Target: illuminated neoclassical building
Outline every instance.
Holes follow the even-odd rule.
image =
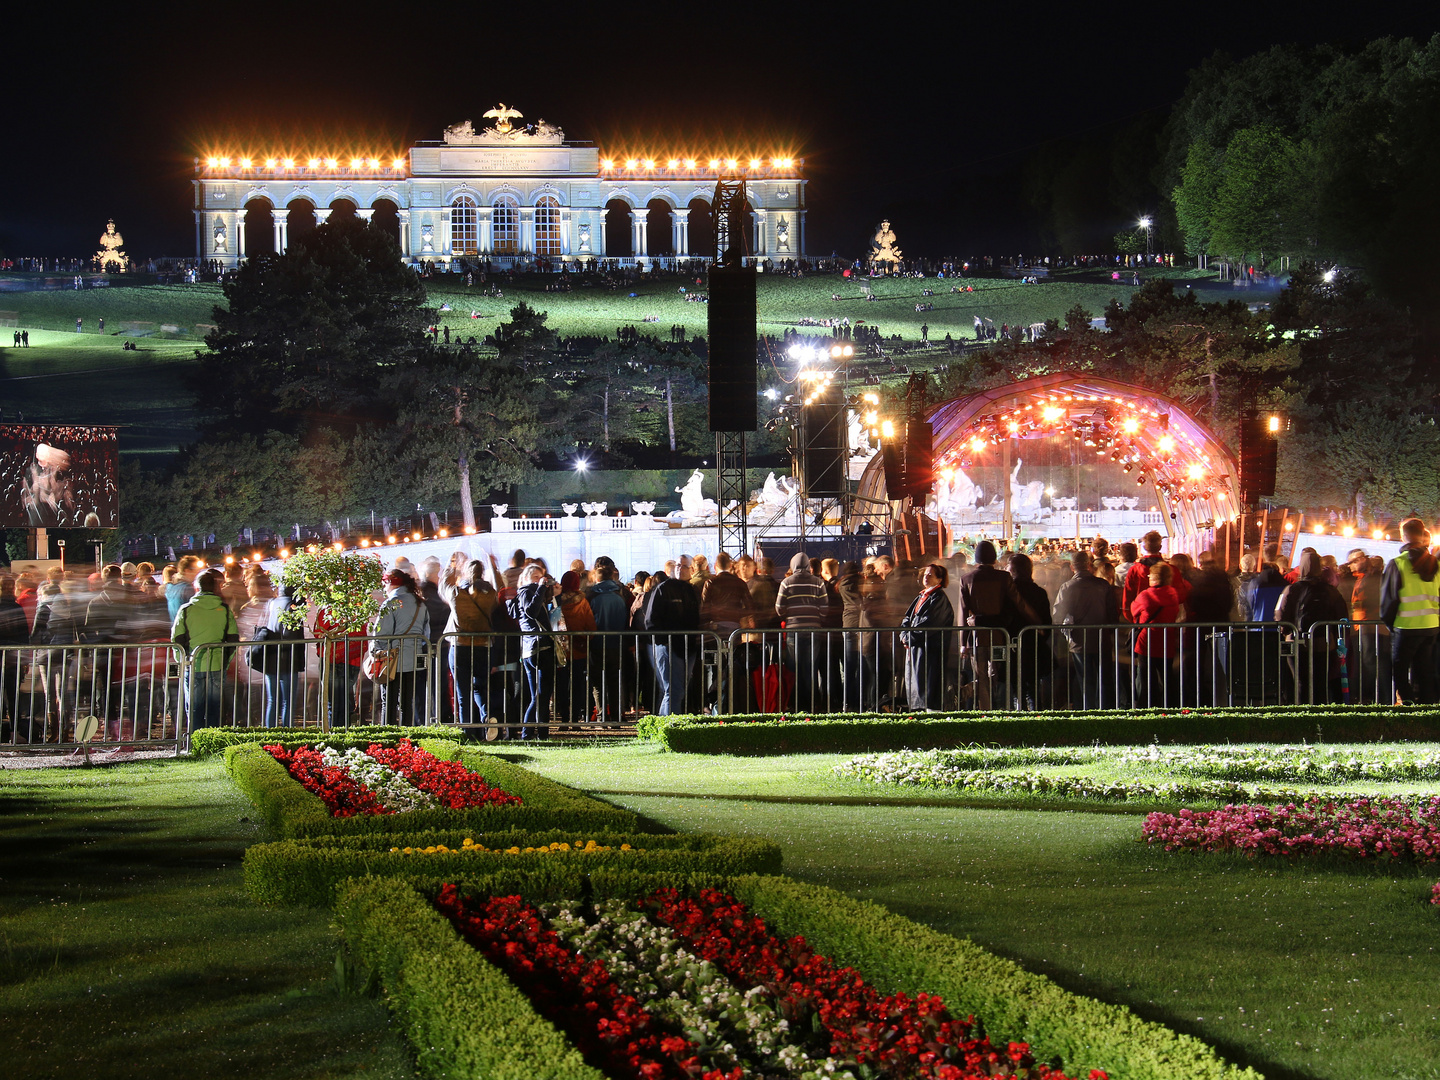
[[[484,114],[494,125],[477,129],[468,121],[446,128],[442,141],[417,143],[407,151],[385,155],[283,150],[247,157],[223,148],[196,160],[195,213],[197,256],[230,268],[249,255],[285,250],[292,237],[335,214],[353,214],[382,224],[395,235],[407,261],[448,266],[459,260],[503,266],[574,263],[602,259],[661,264],[712,255],[713,229],[710,204],[718,176],[744,175],[751,212],[745,245],[751,258],[779,263],[804,256],[805,229],[803,160],[749,148],[714,151],[726,156],[674,156],[636,148],[609,153],[588,142],[568,140],[559,128],[545,123],[514,124],[521,114],[502,105]]]

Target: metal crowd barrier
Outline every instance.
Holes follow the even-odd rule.
[[[184,665],[178,651],[168,642],[134,644],[81,644],[0,647],[0,745],[76,748],[75,721],[90,715],[100,722],[91,746],[175,747],[177,754],[183,742],[185,728],[181,691]]]
[[[1012,688],[1011,641],[1004,629],[867,627],[847,628],[736,630],[729,637],[729,711],[737,713],[923,711],[1005,708]]]
[[[711,712],[728,699],[725,643],[715,631],[566,631],[536,636],[536,646],[528,659],[523,654],[526,635],[517,633],[445,634],[431,658],[434,685],[442,689],[433,706],[432,719],[443,724],[455,724],[475,738],[532,738],[558,733],[599,734],[629,726],[637,716],[648,713],[671,714]]]
[[[1391,631],[1380,620],[1346,621],[1316,622],[1310,627],[1302,644],[1302,662],[1306,671],[1307,704],[1392,704],[1396,697],[1396,687],[1392,672]]]
[[[1011,705],[1018,710],[1230,706],[1267,706],[1293,702],[1306,690],[1304,671],[1295,666],[1297,629],[1292,623],[1268,622],[1137,624],[1127,623],[1025,627],[1017,637],[1017,693]]]
[[[1316,623],[1302,636],[1293,623],[1132,624],[1026,627],[1013,639],[1004,629],[889,627],[737,630],[732,632],[561,631],[539,636],[539,646],[527,660],[520,633],[446,634],[434,645],[417,635],[335,637],[203,645],[187,658],[169,642],[0,647],[0,746],[75,747],[75,721],[93,714],[101,726],[91,745],[184,749],[190,730],[202,726],[341,728],[357,724],[450,725],[481,739],[600,734],[626,729],[643,714],[1090,709],[1145,707],[1261,706],[1294,703],[1358,704],[1395,701],[1389,630],[1379,621]],[[419,666],[384,687],[362,676],[360,662],[371,641],[415,643]]]
[[[430,644],[422,635],[354,635],[208,644],[197,647],[187,660],[183,695],[191,730],[205,726],[342,728],[355,725],[389,723],[415,727],[433,722],[437,693]],[[360,666],[364,655],[374,641],[385,647],[413,646],[418,666],[400,673],[392,683],[382,687],[363,676]]]

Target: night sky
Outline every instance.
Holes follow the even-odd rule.
[[[5,17],[2,117],[8,153],[0,205],[0,250],[9,255],[90,253],[108,217],[114,217],[134,255],[193,255],[192,158],[205,152],[349,151],[389,155],[488,109],[501,101],[613,152],[789,154],[806,158],[812,253],[858,252],[875,220],[892,216],[907,253],[975,253],[1006,238],[1011,210],[1003,187],[1024,156],[1048,140],[1099,134],[1153,111],[1165,114],[1195,64],[1218,49],[1240,57],[1281,43],[1356,43],[1387,34],[1425,39],[1440,30],[1436,4],[1066,5],[1053,15],[1045,3],[733,5],[730,22],[711,21],[716,4],[324,5],[250,7],[235,5],[118,5],[100,22],[86,22],[85,10],[35,4]],[[975,176],[990,177],[992,197],[976,199]]]

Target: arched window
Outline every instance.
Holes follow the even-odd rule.
[[[561,254],[560,211],[558,200],[551,196],[544,196],[537,201],[535,212],[535,254],[543,256],[557,256]]]
[[[451,206],[451,252],[456,255],[479,255],[479,248],[478,222],[475,199],[465,195],[459,195],[453,200]]]
[[[494,202],[493,217],[493,252],[498,255],[516,255],[519,250],[519,217],[517,200],[510,196],[502,196]]]

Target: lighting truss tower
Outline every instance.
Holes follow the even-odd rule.
[[[744,177],[722,176],[717,182],[713,202],[715,248],[707,313],[709,326],[711,425],[716,437],[716,452],[719,549],[738,556],[748,551],[747,510],[746,430],[754,430],[754,379],[756,326],[754,269],[743,266],[746,202]],[[716,413],[728,413],[721,396],[736,397],[737,391],[747,393],[749,400],[737,411],[749,418],[740,420]]]

